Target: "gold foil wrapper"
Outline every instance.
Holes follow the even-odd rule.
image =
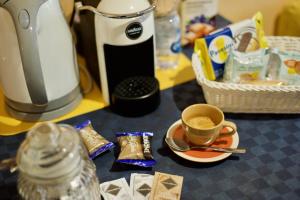
[[[104,145],[109,143],[109,141],[108,141],[103,137],[95,131],[91,124],[89,124],[89,125],[85,127],[79,131],[84,144],[88,150],[89,154],[91,154],[98,150],[98,149]]]
[[[123,136],[118,138],[118,141],[120,145],[121,149],[120,155],[119,155],[118,159],[145,159],[143,151],[142,140],[141,142],[142,138],[141,136]]]

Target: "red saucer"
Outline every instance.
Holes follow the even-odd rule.
[[[184,152],[174,151],[176,150],[171,149],[172,151],[181,157],[185,158],[185,159],[197,162],[213,162],[224,159],[231,155],[231,153],[216,152],[211,150],[204,150],[200,149],[195,150],[191,150]],[[234,135],[217,139],[211,146],[237,148],[239,141],[238,133],[235,133]],[[181,124],[181,120],[179,120],[173,124],[169,129],[167,133],[166,137],[171,137],[184,140],[188,142],[188,140],[183,129]],[[221,131],[226,131],[226,129],[225,129]]]

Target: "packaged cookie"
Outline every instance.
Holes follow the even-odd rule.
[[[78,130],[81,137],[86,148],[87,148],[89,155],[90,158],[93,159],[99,155],[99,154],[103,153],[108,150],[114,147],[114,144],[105,139],[104,137],[95,131],[92,125],[90,120],[88,120],[74,127]]]
[[[296,52],[288,51],[285,52],[279,51],[278,54],[281,60],[281,65],[279,73],[279,79],[281,80],[285,80],[290,85],[299,85],[300,83],[300,53]]]
[[[266,78],[267,66],[269,59],[269,54],[267,49],[259,49],[259,50],[251,52],[240,52],[237,50],[232,50],[230,53],[229,59],[227,61],[225,67],[224,81],[226,82],[241,83],[249,83],[254,82],[259,80],[263,80]]]
[[[149,132],[122,132],[116,134],[117,139],[120,146],[120,153],[116,162],[135,165],[145,167],[151,167],[156,164],[156,162],[153,157],[152,155],[151,144],[151,140],[153,136],[153,133]]]
[[[196,39],[207,35],[211,32],[215,30],[216,24],[216,17],[215,17],[218,12],[218,0],[185,0],[181,1],[179,10],[181,15],[181,23],[182,41],[182,45],[193,44]]]
[[[211,80],[215,80],[220,78],[223,76],[225,63],[227,61],[229,54],[232,49],[241,52],[249,52],[258,50],[259,48],[263,48],[267,47],[267,45],[262,28],[263,22],[261,13],[257,13],[252,19],[245,20],[240,22],[218,30],[203,38],[196,40],[194,50],[198,56],[200,61],[204,63],[204,73],[207,79]]]

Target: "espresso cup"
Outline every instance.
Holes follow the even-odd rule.
[[[184,109],[181,116],[182,125],[186,135],[189,141],[197,145],[206,145],[206,146],[210,145],[218,138],[233,135],[237,129],[234,123],[229,121],[225,121],[223,112],[217,107],[212,105],[206,104],[194,104]],[[229,131],[220,133],[220,131],[225,127],[229,127]]]

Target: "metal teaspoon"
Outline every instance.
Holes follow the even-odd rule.
[[[184,152],[192,149],[209,149],[214,151],[230,153],[245,153],[246,151],[246,149],[242,148],[226,148],[211,146],[201,146],[199,145],[191,146],[183,140],[178,139],[174,138],[167,138],[166,136],[165,140],[166,142],[169,146],[170,147],[175,150]]]

